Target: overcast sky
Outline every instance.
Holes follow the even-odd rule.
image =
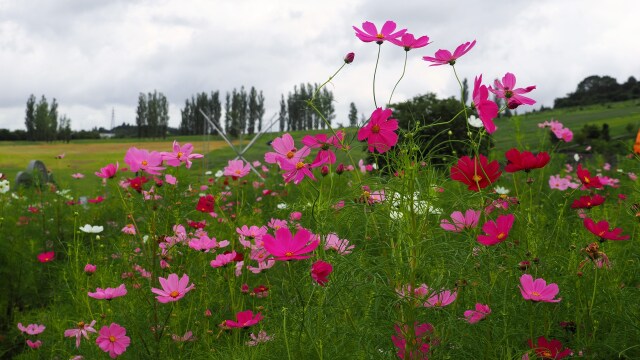
[[[329,85],[336,98],[336,122],[346,123],[349,103],[354,102],[360,112],[369,115],[374,109],[371,85],[377,50],[375,43],[363,43],[354,36],[353,25],[360,27],[365,20],[380,26],[388,19],[417,36],[428,35],[432,42],[427,47],[410,51],[406,74],[392,100],[398,101],[429,92],[448,97],[460,92],[450,66],[429,67],[422,57],[431,56],[439,49],[452,49],[465,41],[478,40],[475,48],[457,62],[456,68],[460,76],[470,78],[482,73],[486,83],[509,72],[516,74],[518,86],[537,85],[530,95],[539,105],[552,106],[553,100],[575,90],[579,81],[590,75],[610,75],[622,83],[631,75],[640,78],[639,1],[551,0],[472,1],[278,0],[0,0],[0,128],[24,129],[25,104],[30,94],[58,99],[60,115],[67,114],[74,129],[89,129],[95,126],[110,127],[113,108],[116,124],[135,123],[135,109],[139,92],[164,92],[170,103],[170,126],[179,127],[180,111],[186,99],[197,92],[218,90],[223,94],[243,85],[263,90],[266,100],[266,120],[278,111],[279,98],[301,82],[322,83],[341,65],[343,56],[350,51],[356,52],[355,61],[344,69]],[[379,105],[387,101],[394,83],[402,73],[404,50],[387,42],[382,47],[376,90]]]

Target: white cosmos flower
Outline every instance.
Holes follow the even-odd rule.
[[[473,115],[470,115],[468,119],[468,121],[469,125],[473,127],[480,128],[484,126],[484,125],[480,119]]]
[[[218,170],[215,174],[214,176],[217,178],[219,178],[223,176],[224,174],[225,173],[221,170]]]
[[[494,189],[497,194],[503,195],[507,195],[510,191],[510,190],[506,188],[501,186],[498,186],[494,188]]]
[[[580,155],[576,153],[574,155],[574,159],[577,163],[580,159]]]
[[[89,233],[93,233],[97,234],[102,232],[104,230],[103,226],[94,226],[87,224],[86,224],[78,229],[82,231],[82,232]]]
[[[3,193],[7,193],[10,189],[10,184],[8,180],[4,179],[2,180],[0,180],[0,193],[5,194]]]
[[[281,210],[286,209],[287,209],[288,205],[285,203],[280,203],[276,205],[277,208]]]

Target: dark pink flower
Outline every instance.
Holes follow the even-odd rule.
[[[475,78],[472,98],[473,104],[477,112],[479,117],[488,133],[491,134],[497,130],[493,120],[497,117],[499,110],[498,106],[495,102],[488,99],[489,95],[489,92],[486,86],[481,84],[482,80],[482,75]]]
[[[236,321],[230,320],[225,320],[221,325],[225,328],[247,328],[256,324],[260,322],[263,318],[262,314],[259,312],[254,316],[252,310],[245,310],[247,311],[238,312],[236,315]]]
[[[609,228],[610,225],[607,221],[603,220],[596,223],[591,218],[586,218],[582,221],[585,228],[595,235],[599,237],[603,240],[626,240],[631,237],[628,235],[621,235],[623,230],[620,228],[615,228],[610,231]]]
[[[537,344],[534,344],[530,338],[528,341],[529,347],[535,351],[537,357],[542,359],[555,360],[559,360],[572,355],[572,350],[568,348],[563,350],[562,347],[563,347],[562,343],[558,340],[553,339],[549,341],[545,337],[541,336],[537,340]]]
[[[158,278],[163,289],[154,288],[150,289],[153,293],[157,294],[156,299],[161,303],[175,302],[183,298],[185,294],[195,288],[195,284],[188,285],[189,281],[188,275],[184,274],[180,279],[176,273],[171,273],[166,279],[161,277]]]
[[[416,39],[413,34],[409,33],[404,33],[400,39],[390,39],[389,41],[399,46],[403,47],[405,51],[409,51],[412,49],[420,48],[425,46],[429,44],[429,37],[425,35]]]
[[[465,310],[464,315],[465,319],[471,324],[477,323],[482,320],[492,312],[489,306],[480,303],[476,303],[475,310]]]
[[[127,347],[130,345],[130,338],[126,336],[126,330],[124,327],[112,322],[110,326],[103,326],[99,331],[99,335],[96,339],[96,343],[104,352],[108,352],[110,357],[114,359],[125,352]]]
[[[317,260],[319,261],[314,262],[311,268],[311,276],[314,281],[316,281],[319,285],[324,286],[329,282],[328,277],[333,270],[333,266],[329,263],[325,262],[321,260]]]
[[[284,181],[287,183],[293,181],[297,186],[306,176],[315,181],[317,181],[310,169],[317,166],[321,166],[323,163],[318,163],[310,164],[305,162],[304,158],[310,154],[310,148],[304,146],[303,148],[296,152],[294,156],[290,159],[282,156],[278,157],[278,164],[282,170],[286,170],[283,174]]]
[[[494,245],[504,241],[508,236],[515,219],[515,215],[511,214],[501,215],[494,221],[489,221],[484,224],[482,228],[486,235],[478,235],[477,239],[479,243],[488,246]]]
[[[388,119],[392,114],[392,109],[387,109],[378,108],[372,113],[368,123],[358,131],[358,140],[361,141],[367,140],[368,144],[368,149],[371,153],[376,149],[380,154],[388,151],[391,147],[395,146],[398,140],[398,136],[395,132],[398,128],[398,121],[395,119]]]
[[[262,239],[264,248],[278,260],[284,261],[291,260],[299,260],[309,258],[311,255],[303,255],[315,250],[319,244],[319,240],[317,236],[305,229],[301,229],[293,236],[288,228],[283,227],[275,230],[275,238],[268,234],[264,235]]]
[[[443,307],[448,305],[455,301],[457,297],[457,291],[444,290],[434,294],[429,297],[423,305],[425,307]]]
[[[48,262],[53,261],[55,257],[55,253],[52,251],[48,251],[50,252],[44,252],[37,255],[37,258],[39,262],[44,263]]]
[[[367,21],[362,24],[362,31],[353,25],[356,35],[361,41],[366,42],[375,42],[378,44],[382,44],[385,40],[389,40],[397,38],[403,35],[407,31],[404,29],[394,32],[396,28],[396,23],[392,21],[386,21],[379,33],[376,27],[373,23]]]
[[[119,166],[119,165],[117,161],[114,166],[114,164],[109,164],[106,166],[100,169],[100,171],[96,172],[95,175],[102,178],[107,179],[115,177],[116,174]]]
[[[435,340],[430,337],[434,333],[434,329],[432,325],[428,323],[418,324],[417,321],[411,329],[405,323],[401,326],[397,325],[394,326],[396,334],[392,336],[392,341],[394,345],[398,350],[396,355],[401,359],[426,359],[431,346],[435,345]]]
[[[536,88],[536,86],[529,86],[525,88],[515,88],[516,78],[514,74],[507,72],[501,82],[496,79],[494,84],[496,88],[489,87],[489,90],[497,96],[506,100],[507,101],[507,105],[510,109],[514,109],[523,104],[532,105],[536,103],[536,101],[522,95],[528,93]]]
[[[452,55],[450,51],[444,49],[440,49],[435,53],[435,57],[429,57],[427,56],[423,57],[423,60],[435,63],[429,66],[436,66],[448,64],[453,65],[455,64],[458,58],[464,55],[474,47],[476,42],[475,40],[472,42],[467,42],[458,46]]]
[[[355,54],[352,52],[350,52],[345,55],[344,60],[345,63],[348,64],[352,63],[354,60]]]
[[[528,274],[523,274],[520,278],[521,287],[519,286],[522,295],[525,300],[530,300],[536,302],[559,302],[562,300],[553,298],[558,294],[559,290],[558,285],[554,283],[548,285],[544,279],[540,278],[534,280],[532,276]]]

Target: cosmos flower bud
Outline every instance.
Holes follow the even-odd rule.
[[[345,63],[348,64],[352,63],[354,60],[355,54],[352,52],[350,52],[345,55],[344,60]]]
[[[322,176],[324,176],[328,175],[329,171],[329,169],[327,165],[323,165],[321,168],[321,172]]]

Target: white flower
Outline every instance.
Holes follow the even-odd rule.
[[[470,115],[468,119],[468,121],[469,125],[473,127],[480,128],[484,126],[484,125],[480,119],[473,115]]]
[[[10,184],[8,180],[4,179],[5,180],[0,180],[0,193],[5,194],[3,193],[7,193],[10,189]]]
[[[205,174],[206,175],[211,175],[212,173],[212,171],[208,170],[210,171],[206,171]]]
[[[580,155],[576,153],[575,155],[574,153],[574,159],[577,163],[580,159]]]
[[[214,176],[217,178],[219,178],[223,176],[224,174],[225,173],[221,170],[218,170],[215,174]]]
[[[280,203],[276,205],[277,208],[281,210],[286,209],[287,209],[288,205],[285,203]]]
[[[497,194],[503,195],[507,195],[510,191],[510,190],[506,188],[501,186],[498,186],[494,188],[494,189]]]
[[[85,226],[79,228],[82,232],[89,233],[100,233],[104,230],[103,226],[94,226],[87,224],[83,225]]]

